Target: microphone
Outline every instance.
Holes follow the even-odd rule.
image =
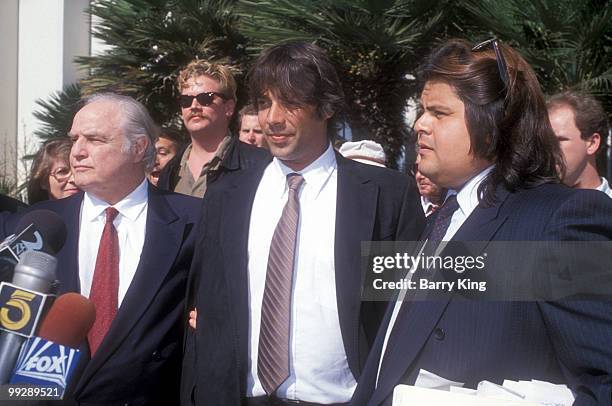
[[[39,209],[26,213],[20,220],[16,228],[17,232],[10,236],[0,243],[0,281],[9,281],[12,277],[13,271],[21,256],[25,252],[29,250],[40,251],[48,253],[53,255],[60,251],[65,242],[67,234],[66,227],[63,221],[59,215],[52,211],[44,209]]]
[[[16,363],[15,369],[10,380],[10,384],[22,384],[52,387],[56,390],[54,397],[62,399],[80,357],[80,352],[77,348],[83,343],[95,320],[95,309],[93,304],[85,297],[76,293],[67,293],[57,298],[41,325],[38,337],[30,338],[25,344]]]
[[[7,384],[20,351],[22,344],[26,338],[31,337],[35,331],[41,316],[52,295],[48,295],[54,285],[56,278],[57,259],[51,255],[40,251],[26,251],[15,268],[12,283],[2,282],[0,286],[0,329],[5,331],[0,332],[0,384]]]

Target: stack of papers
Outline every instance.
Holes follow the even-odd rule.
[[[480,406],[493,404],[491,399],[495,399],[494,404],[501,406],[571,406],[575,400],[571,391],[564,385],[558,385],[547,382],[535,380],[527,381],[518,381],[506,380],[500,385],[487,381],[481,381],[475,389],[463,388],[463,383],[449,380],[425,370],[420,370],[414,386],[404,385],[399,385],[395,388],[393,398],[393,406],[403,406],[426,403],[431,406],[439,405]]]

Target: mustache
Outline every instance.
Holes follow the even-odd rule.
[[[201,112],[190,112],[188,116],[188,119],[190,119],[194,117],[204,118],[208,118],[209,117]]]

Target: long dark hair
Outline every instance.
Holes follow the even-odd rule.
[[[465,105],[466,124],[471,140],[471,152],[477,157],[487,159],[497,165],[480,187],[485,205],[493,203],[496,189],[500,184],[512,191],[522,188],[528,188],[550,182],[559,182],[564,169],[563,161],[558,142],[550,125],[544,96],[534,71],[518,53],[507,45],[498,44],[507,66],[507,73],[502,72],[492,48],[472,51],[472,46],[462,40],[449,40],[434,50],[419,69],[418,76],[421,88],[429,81],[440,81],[449,84]],[[506,84],[503,75],[507,75]]]

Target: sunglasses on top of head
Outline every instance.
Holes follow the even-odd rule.
[[[224,100],[228,99],[224,94],[216,92],[204,92],[198,94],[194,96],[190,95],[179,95],[179,102],[182,108],[187,108],[191,107],[194,97],[201,106],[208,106],[212,104],[215,96],[216,96]]]
[[[500,77],[505,86],[508,86],[508,80],[509,82],[507,64],[499,45],[500,41],[496,38],[492,38],[476,45],[472,48],[472,52],[485,50],[490,47],[493,49],[495,56]]]

